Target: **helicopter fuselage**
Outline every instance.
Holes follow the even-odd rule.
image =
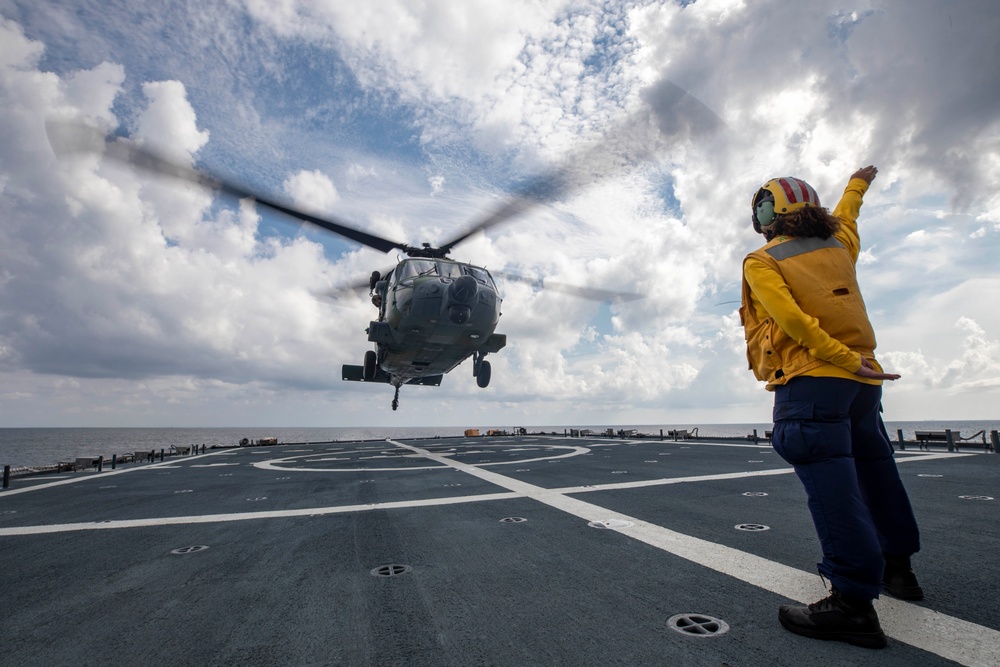
[[[375,344],[375,369],[371,368],[367,360],[360,377],[355,377],[357,367],[344,366],[344,378],[389,383],[397,387],[403,384],[439,384],[442,376],[471,356],[474,360],[473,374],[479,377],[484,355],[498,351],[506,345],[506,335],[494,333],[500,317],[501,300],[492,276],[483,268],[443,258],[408,258],[403,260],[386,276],[376,281],[372,287],[372,299],[379,309],[379,318],[369,324],[368,339]]]

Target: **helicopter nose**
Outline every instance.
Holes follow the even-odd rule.
[[[478,284],[476,280],[473,276],[466,275],[460,277],[453,282],[449,288],[449,295],[452,301],[465,304],[471,303],[476,297],[478,290]]]

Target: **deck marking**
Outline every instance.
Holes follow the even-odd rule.
[[[607,528],[705,567],[801,603],[810,603],[826,594],[816,574],[803,571],[736,549],[690,536],[547,489],[456,461],[444,459],[430,452],[408,445],[397,443],[429,458],[444,463],[479,478],[588,521],[629,522],[635,525],[618,527],[617,522]],[[969,666],[1000,664],[1000,631],[884,596],[875,601],[884,631],[893,638],[923,650]]]
[[[316,454],[286,457],[251,463],[257,469],[285,472],[303,472],[307,473],[326,472],[355,472],[362,471],[375,472],[437,470],[445,470],[450,467],[446,465],[426,466],[378,467],[317,468],[293,467],[299,458],[309,462],[329,459],[309,459]],[[527,463],[532,462],[567,458],[590,452],[586,447],[573,445],[548,446],[546,449],[553,451],[551,455],[534,458],[495,462],[482,462],[477,465],[495,466]],[[451,456],[474,454],[495,454],[497,450],[486,450],[471,452],[465,451],[453,452],[449,451],[445,453],[435,453],[436,460],[448,461]],[[402,458],[398,456],[367,456],[355,460],[364,460],[376,458],[389,459]],[[388,441],[400,447],[410,447],[396,442]],[[570,450],[556,455],[557,450]],[[418,454],[415,458],[427,458]]]
[[[64,485],[105,478],[125,473],[160,468],[177,468],[181,466],[171,465],[179,461],[168,460],[158,463],[146,464],[135,467],[124,468],[112,470],[106,470],[99,473],[95,472],[87,473],[83,476],[64,479],[58,481],[40,484],[28,487],[10,490],[10,489],[0,492],[0,499],[19,494]],[[198,460],[211,456],[217,456],[226,452],[214,452],[197,456]],[[230,466],[239,464],[226,464]]]
[[[521,497],[519,493],[507,492],[405,501],[284,510],[263,511],[187,516],[163,517],[148,519],[119,520],[11,527],[0,528],[0,537],[22,536],[93,530],[101,530],[212,523],[221,523],[239,521],[339,514],[384,509],[393,509],[458,504],[472,502],[515,499]]]
[[[392,440],[395,445],[406,448],[427,458],[504,488],[509,492],[443,498],[329,507],[131,520],[119,520],[0,528],[0,536],[20,536],[77,531],[134,528],[327,515],[384,509],[423,507],[528,497],[587,521],[615,522],[609,528],[637,540],[715,571],[802,603],[811,602],[825,594],[817,576],[749,553],[673,531],[566,495],[601,490],[792,473],[792,468],[621,483],[594,486],[546,489]],[[1000,631],[884,596],[875,602],[885,632],[897,640],[968,666],[1000,664]],[[38,489],[168,465],[174,462],[167,462],[101,473],[0,493],[0,498]],[[976,456],[976,453],[920,453],[897,459],[899,463],[913,461]],[[619,522],[628,522],[634,525],[618,527]],[[229,453],[219,452],[199,457]]]

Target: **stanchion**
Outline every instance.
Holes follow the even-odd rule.
[[[11,469],[10,465],[4,465],[3,471],[3,475],[2,488],[6,489],[9,487],[10,473]]]

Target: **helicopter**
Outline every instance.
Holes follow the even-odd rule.
[[[399,387],[403,384],[440,386],[443,376],[471,356],[473,360],[472,371],[479,387],[488,387],[491,377],[491,366],[484,356],[500,351],[506,344],[506,335],[494,332],[499,321],[501,299],[494,279],[485,268],[440,257],[409,257],[401,261],[384,277],[376,270],[370,278],[372,303],[378,308],[378,320],[370,322],[366,333],[377,349],[366,351],[363,366],[343,365],[343,380],[388,383],[397,389],[392,404],[394,411],[398,406]]]
[[[447,256],[455,246],[475,234],[510,219],[534,205],[551,200],[567,188],[566,174],[556,171],[530,183],[456,237],[436,248],[427,242],[418,247],[373,235],[329,216],[321,218],[270,199],[232,182],[221,180],[172,161],[123,137],[106,136],[94,127],[75,122],[50,119],[45,122],[50,144],[58,157],[79,153],[103,153],[106,157],[151,172],[202,185],[240,199],[251,198],[260,206],[382,252],[401,251],[406,255],[385,275],[375,270],[365,281],[346,286],[338,291],[349,291],[368,287],[370,297],[379,313],[366,330],[374,349],[366,351],[362,365],[342,365],[342,379],[346,381],[388,383],[396,389],[391,405],[394,411],[398,409],[400,388],[403,384],[440,386],[443,376],[471,357],[473,374],[480,389],[489,386],[492,368],[485,357],[506,347],[506,335],[495,332],[501,313],[501,297],[494,276],[484,267],[451,259]],[[496,271],[497,276],[516,282],[523,282],[591,300],[620,303],[642,298],[640,294],[534,280],[512,273]]]

